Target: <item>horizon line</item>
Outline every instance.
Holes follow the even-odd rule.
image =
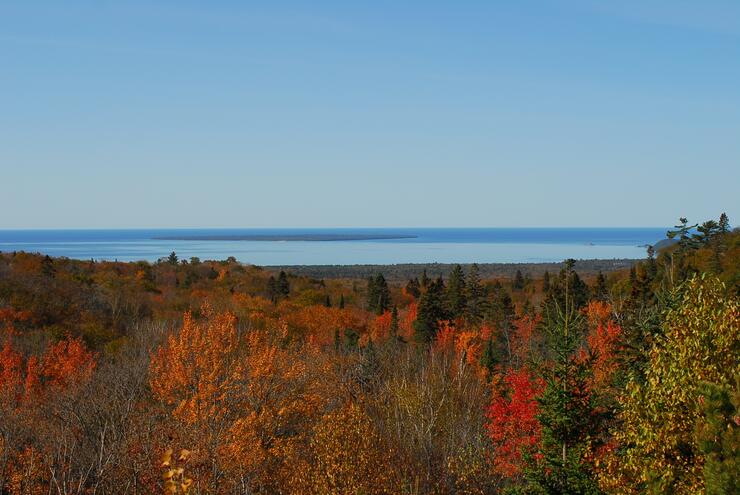
[[[6,231],[130,231],[153,230],[302,230],[348,230],[355,229],[378,230],[382,229],[393,230],[416,229],[460,230],[481,229],[655,229],[674,228],[674,226],[612,226],[585,225],[581,226],[475,226],[461,227],[439,226],[370,227],[357,226],[349,227],[344,226],[330,227],[19,227],[0,227],[0,232]]]

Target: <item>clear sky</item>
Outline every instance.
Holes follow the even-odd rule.
[[[586,0],[309,2],[0,0],[0,228],[471,226],[665,226],[682,216],[701,221],[726,211],[735,225],[740,217],[740,0]]]

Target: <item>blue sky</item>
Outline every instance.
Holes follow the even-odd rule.
[[[76,1],[0,1],[0,228],[459,226],[664,226],[684,215],[699,221],[726,211],[736,221],[740,213],[740,2],[691,0],[410,2]]]

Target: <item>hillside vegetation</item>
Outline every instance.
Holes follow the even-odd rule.
[[[490,272],[475,265],[445,266],[443,271],[406,264],[392,274],[365,267],[361,271],[266,269],[227,261],[179,260],[176,252],[154,264],[81,261],[20,252],[0,254],[0,493],[5,494],[389,494],[736,494],[740,487],[740,238],[725,217],[693,226],[684,219],[667,235],[675,241],[635,264],[582,266],[574,260],[535,269],[521,265]]]

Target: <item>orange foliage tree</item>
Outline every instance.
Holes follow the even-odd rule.
[[[19,408],[24,400],[52,390],[59,391],[72,385],[79,384],[89,380],[96,365],[96,355],[88,350],[80,338],[69,338],[49,345],[40,359],[33,355],[25,359],[19,352],[15,351],[9,339],[6,340],[0,353],[0,397],[5,405],[13,404]]]
[[[165,345],[161,346],[152,357],[150,366],[151,376],[150,383],[154,396],[173,408],[173,414],[187,424],[218,422],[229,413],[232,406],[238,406],[240,401],[234,395],[240,389],[237,385],[246,378],[245,370],[239,359],[239,337],[236,327],[236,319],[232,313],[214,314],[206,304],[202,309],[203,319],[197,322],[190,311],[185,314],[181,331],[176,335],[170,335]]]
[[[281,460],[289,457],[307,429],[306,425],[318,412],[327,382],[327,368],[321,367],[318,351],[310,346],[302,347],[300,354],[286,346],[289,329],[285,322],[271,332],[254,330],[240,334],[233,313],[216,314],[206,305],[201,309],[202,318],[197,320],[187,312],[180,332],[169,337],[167,341],[152,357],[150,367],[150,383],[155,397],[172,409],[172,414],[186,430],[194,447],[194,477],[202,486],[198,488],[214,494],[228,485],[248,486],[269,491],[271,482],[282,468]],[[318,369],[316,374],[305,362],[312,359]],[[314,379],[317,374],[324,376],[324,380]]]
[[[600,301],[591,301],[583,310],[588,322],[588,331],[585,344],[578,352],[578,359],[583,362],[590,360],[591,375],[589,379],[590,385],[599,391],[610,387],[612,379],[619,366],[617,357],[620,350],[620,340],[622,333],[622,329],[612,318],[612,310],[611,305]]]

